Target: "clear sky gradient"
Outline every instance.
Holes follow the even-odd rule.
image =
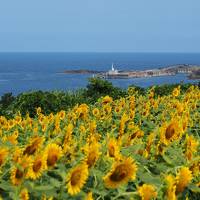
[[[0,0],[0,52],[35,52],[39,51],[50,52],[111,52],[200,52],[200,0]]]

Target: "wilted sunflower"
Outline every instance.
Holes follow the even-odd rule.
[[[86,182],[87,181],[89,172],[88,171],[88,167],[86,163],[82,163],[84,164],[81,164],[77,166],[71,170],[67,177],[67,189],[69,194],[74,195],[80,192],[80,191]]]
[[[3,165],[8,154],[9,153],[7,148],[2,147],[0,150],[0,167]]]
[[[188,167],[182,167],[179,171],[177,176],[176,177],[176,192],[177,194],[183,192],[184,190],[191,181],[192,179],[192,172],[190,171]]]
[[[50,143],[52,144],[48,144],[45,150],[45,153],[47,157],[47,166],[49,167],[53,167],[61,156],[62,156],[62,148],[56,144],[54,143]]]
[[[126,183],[130,180],[134,180],[136,176],[137,167],[133,159],[129,157],[130,158],[125,158],[121,161],[116,161],[112,166],[112,168],[110,172],[103,178],[104,180],[105,186],[108,188],[116,188],[121,185]]]
[[[141,197],[142,200],[152,200],[150,199],[155,198],[157,197],[157,193],[155,187],[152,185],[146,184],[144,184],[138,188],[138,192],[140,197]]]
[[[42,173],[46,168],[47,167],[46,164],[46,155],[42,155],[38,154],[33,160],[33,162],[32,162],[30,167],[28,168],[27,177],[28,178],[35,179],[39,178],[42,174]]]
[[[19,196],[20,198],[20,200],[29,200],[29,196],[28,191],[25,187],[24,189],[22,189]]]
[[[166,195],[167,200],[176,200],[176,193],[175,195],[176,189],[176,182],[175,178],[171,175],[167,175],[165,178],[166,184],[167,184]]]

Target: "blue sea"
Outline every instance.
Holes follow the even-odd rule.
[[[69,75],[62,73],[64,70],[73,69],[109,70],[113,62],[118,70],[138,70],[155,68],[178,64],[193,64],[200,65],[200,54],[187,53],[0,53],[0,95],[11,91],[15,95],[16,95],[22,92],[34,90],[74,90],[85,87],[88,82],[88,78],[93,75]],[[188,82],[191,82],[183,73],[175,76],[170,76],[147,78],[119,79],[109,80],[116,86],[125,88],[132,84],[144,87],[146,87],[157,84]]]

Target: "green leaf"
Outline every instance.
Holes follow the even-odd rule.
[[[152,184],[156,186],[160,187],[161,183],[161,181],[160,176],[156,176],[151,173],[150,171],[146,172],[144,168],[143,169],[139,169],[137,175],[140,181],[144,182],[145,183]]]
[[[15,187],[7,182],[3,181],[1,181],[0,185],[0,189],[7,191],[14,191],[15,189]]]
[[[200,193],[200,188],[194,184],[189,184],[188,186],[188,190],[189,188],[192,192],[199,193]]]

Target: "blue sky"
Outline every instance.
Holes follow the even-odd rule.
[[[165,52],[200,52],[200,0],[29,0],[0,0],[0,52],[10,51],[15,52],[46,51],[60,52],[64,51],[69,52]]]

